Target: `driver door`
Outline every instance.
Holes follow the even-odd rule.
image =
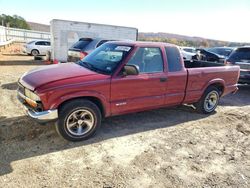
[[[137,66],[139,70],[139,75],[117,76],[111,79],[111,112],[113,115],[116,114],[128,113],[130,112],[149,109],[164,105],[164,95],[166,92],[166,81],[167,79],[166,74],[164,71],[164,63],[161,49],[156,47],[142,47],[137,49],[135,53],[131,58],[127,64],[132,64]]]

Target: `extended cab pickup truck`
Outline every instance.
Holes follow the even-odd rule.
[[[36,69],[24,74],[19,80],[18,97],[25,107],[29,116],[41,122],[56,120],[56,128],[59,134],[64,138],[71,141],[78,141],[86,139],[93,135],[100,126],[102,118],[117,115],[164,107],[173,106],[184,104],[193,104],[199,112],[206,113],[210,113],[214,111],[217,106],[220,97],[237,91],[237,83],[239,76],[239,66],[225,66],[222,64],[198,61],[184,61],[177,46],[165,43],[141,42],[113,42],[105,43],[83,59],[83,60],[76,63],[68,63],[55,65],[51,65]]]

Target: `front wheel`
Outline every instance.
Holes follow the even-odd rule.
[[[193,105],[195,106],[197,111],[201,113],[208,114],[214,112],[218,104],[220,96],[219,93],[220,93],[218,89],[216,87],[212,86],[211,86],[207,88],[199,101],[195,104]]]
[[[100,127],[101,123],[101,113],[99,109],[95,104],[90,101],[86,100],[80,100],[82,99],[78,100],[75,100],[68,103],[63,106],[62,107],[59,111],[59,118],[56,124],[56,129],[59,135],[60,135],[65,139],[69,141],[80,141],[85,140],[92,136],[97,130]]]

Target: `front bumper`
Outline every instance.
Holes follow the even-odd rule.
[[[29,106],[25,101],[26,101],[27,97],[22,94],[23,93],[18,92],[18,100],[22,103],[25,108],[26,113],[32,118],[36,121],[40,123],[44,123],[52,121],[58,119],[58,110],[56,109],[44,111],[36,111]]]
[[[26,108],[26,111],[28,115],[36,121],[40,123],[44,123],[52,121],[57,119],[58,117],[58,111],[57,109],[51,110],[46,111],[36,112],[30,109]]]

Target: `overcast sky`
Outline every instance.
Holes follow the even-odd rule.
[[[78,21],[99,23],[134,27],[138,28],[140,32],[163,32],[203,37],[213,39],[240,42],[250,42],[250,0],[44,0],[40,1],[30,0],[0,0],[0,14],[6,14],[11,15],[16,14],[22,16],[28,21],[36,22],[45,24],[49,24],[50,20],[55,19],[61,19]]]

